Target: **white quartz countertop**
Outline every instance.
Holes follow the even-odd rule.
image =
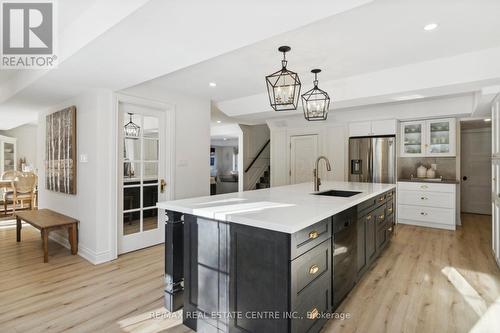
[[[162,202],[157,203],[158,208],[190,214],[212,219],[257,227],[287,233],[294,233],[324,219],[396,187],[395,184],[361,183],[353,182],[330,182],[324,181],[320,188],[320,192],[328,191],[333,189],[338,190],[357,191],[362,193],[349,197],[335,197],[314,195],[312,182],[293,185],[282,186],[265,189],[202,197]]]

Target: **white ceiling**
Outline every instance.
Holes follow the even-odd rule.
[[[121,90],[206,60],[273,36],[362,5],[373,0],[311,0],[307,2],[299,0],[258,0],[254,1],[232,0],[203,1],[199,0],[110,0],[89,2],[90,8],[84,11],[85,4],[77,0],[75,7],[66,10],[62,5],[58,15],[82,15],[66,25],[60,35],[60,49],[64,56],[58,68],[50,71],[24,72],[9,79],[0,79],[3,84],[0,90],[0,115],[19,119],[18,124],[2,122],[0,128],[8,128],[36,118],[36,111],[60,103],[89,89],[102,89]],[[311,6],[322,10],[310,11]]]
[[[306,89],[312,85],[312,75],[309,71],[313,68],[321,68],[320,82],[339,79],[401,66],[500,46],[500,0],[377,0],[371,3],[239,49],[156,79],[154,83],[168,90],[190,91],[217,101],[225,101],[261,93],[266,91],[264,76],[279,69],[281,56],[277,51],[277,47],[284,44],[292,46],[292,50],[288,55],[290,69],[298,72]],[[431,22],[436,22],[440,25],[436,30],[428,32],[423,30],[424,25]],[[208,87],[208,82],[217,82],[217,88]]]

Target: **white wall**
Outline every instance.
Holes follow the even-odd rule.
[[[79,254],[93,263],[98,263],[114,259],[114,251],[112,242],[111,223],[115,223],[114,194],[113,170],[115,166],[112,160],[115,143],[114,135],[113,100],[113,92],[103,90],[85,93],[60,105],[53,107],[39,115],[37,138],[37,155],[39,174],[39,208],[48,208],[75,218],[79,220]],[[45,190],[45,115],[62,109],[75,104],[77,111],[77,195],[69,195]],[[53,232],[51,237],[67,246],[66,233],[57,233]],[[87,155],[88,162],[82,164],[79,160],[79,155]]]
[[[12,137],[17,139],[17,159],[26,158],[27,163],[32,165],[33,167],[37,167],[37,126],[33,124],[27,124],[8,130],[4,131],[0,131],[2,135]]]
[[[210,149],[210,101],[202,98],[167,92],[156,85],[146,83],[124,90],[123,93],[144,98],[158,101],[174,105],[176,122],[175,131],[175,164],[174,168],[175,188],[175,199],[209,195],[210,193],[210,167],[209,163]]]

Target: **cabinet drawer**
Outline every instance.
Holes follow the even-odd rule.
[[[386,216],[386,205],[382,205],[373,212],[373,215],[375,219],[376,223],[377,226],[381,225],[385,222]]]
[[[313,282],[321,278],[325,275],[331,280],[331,239],[329,239],[295,259],[291,263],[292,281],[291,285],[292,299],[292,303],[295,303],[297,299],[301,297],[301,295],[308,293],[313,285]]]
[[[454,194],[452,193],[420,191],[412,191],[401,190],[399,193],[399,204],[433,207],[442,208],[454,208],[456,199]]]
[[[409,205],[398,205],[398,218],[401,219],[412,220],[426,222],[432,222],[440,224],[453,225],[455,224],[455,210],[446,208],[424,207],[415,206]]]
[[[456,184],[438,184],[426,182],[398,182],[398,190],[417,191],[441,192],[450,193],[455,193],[456,189]]]
[[[325,318],[318,317],[325,313],[330,312],[331,288],[331,280],[327,275],[323,275],[320,279],[316,280],[311,286],[310,290],[299,297],[295,303],[292,303],[292,308],[296,313],[296,318],[292,319],[291,326],[291,333],[308,333],[319,332],[327,319]]]
[[[390,199],[392,200],[388,200],[386,206],[386,214],[387,216],[391,216],[394,212],[394,200]]]
[[[327,218],[309,227],[303,229],[295,233],[291,237],[291,259],[293,259],[308,251],[331,237],[331,218]]]

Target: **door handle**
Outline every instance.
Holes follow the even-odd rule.
[[[160,182],[160,193],[164,193],[166,185],[166,183],[164,179],[161,179]]]

